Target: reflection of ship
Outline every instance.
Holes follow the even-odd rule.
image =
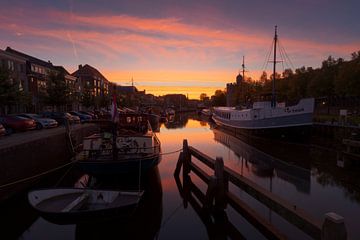
[[[142,200],[134,213],[127,219],[110,219],[103,221],[99,221],[83,224],[76,225],[76,239],[154,239],[160,229],[162,218],[162,187],[158,168],[157,167],[148,172],[146,176],[143,176],[142,184],[142,188],[145,192]],[[111,186],[112,189],[116,185],[117,185],[124,189],[124,180],[118,184],[115,182],[101,183],[101,187]]]
[[[280,159],[270,155],[252,146],[251,146],[230,134],[224,132],[217,129],[213,129],[214,135],[215,140],[219,142],[233,150],[235,154],[244,159],[252,163],[251,169],[256,176],[265,177],[272,177],[274,174],[278,177],[292,184],[300,191],[306,193],[310,193],[310,178],[311,176],[310,169],[303,168],[292,164],[287,161],[280,160]]]
[[[188,121],[189,115],[191,114],[187,113],[181,113],[179,114],[173,115],[173,116],[168,118],[168,122],[164,123],[165,127],[168,129],[174,129],[181,128],[185,127]]]

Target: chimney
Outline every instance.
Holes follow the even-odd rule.
[[[79,65],[78,66],[79,71],[82,67],[82,64],[81,64]]]

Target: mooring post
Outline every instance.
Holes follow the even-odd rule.
[[[191,156],[188,145],[187,139],[184,139],[183,142],[183,176],[188,175],[190,172]]]
[[[325,218],[324,222],[322,226],[322,230],[321,239],[324,240],[346,240],[347,238],[347,233],[343,217],[335,213],[331,212],[325,214]]]
[[[226,183],[225,179],[224,166],[224,162],[222,158],[220,157],[216,157],[216,160],[214,166],[215,175],[217,180],[217,183],[215,197],[215,205],[218,210],[224,210],[226,207],[226,195],[225,193],[228,183]]]

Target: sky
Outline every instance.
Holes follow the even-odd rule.
[[[121,85],[130,85],[132,77],[137,88],[156,95],[163,95],[167,93],[181,93],[197,99],[203,92],[209,96],[213,95],[216,89],[224,89],[229,82],[234,82],[241,67],[243,55],[245,56],[246,76],[258,79],[263,70],[271,74],[271,64],[267,64],[267,57],[274,37],[274,26],[277,25],[280,43],[290,60],[277,65],[279,71],[291,67],[295,69],[303,66],[317,68],[330,55],[336,58],[350,59],[351,53],[360,50],[360,1],[356,0],[278,0],[266,1],[254,0],[250,1],[228,0],[133,0],[126,1],[116,0],[65,0],[61,1],[51,0],[0,0],[0,48],[4,50],[7,46],[44,60],[49,60],[56,65],[62,65],[71,73],[77,69],[79,64],[88,64],[98,69],[109,80]]]

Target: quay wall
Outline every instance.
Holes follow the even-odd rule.
[[[14,194],[30,187],[34,180],[30,180],[25,182],[6,187],[2,187],[3,185],[36,175],[60,166],[69,162],[72,156],[71,147],[68,140],[65,127],[58,127],[58,128],[18,133],[9,136],[1,137],[0,142],[0,201],[8,198]],[[94,124],[82,124],[80,125],[74,125],[70,127],[71,131],[71,135],[74,145],[80,144],[83,138],[98,130]]]

